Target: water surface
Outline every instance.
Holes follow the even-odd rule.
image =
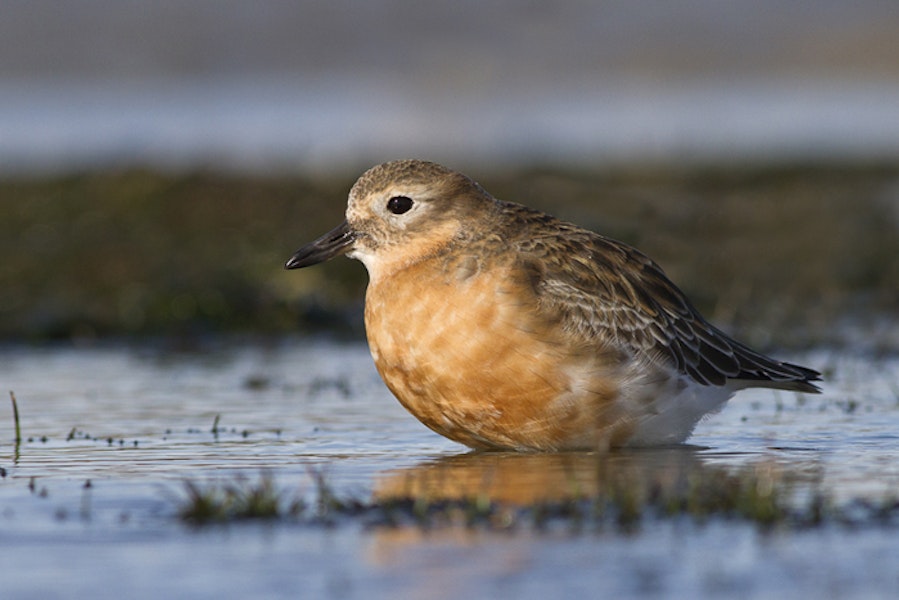
[[[428,431],[404,411],[381,383],[364,345],[297,339],[252,343],[223,342],[202,352],[181,353],[148,346],[5,348],[0,356],[0,382],[17,393],[24,441],[16,450],[11,416],[1,419],[0,542],[5,549],[0,572],[8,598],[95,597],[269,597],[313,594],[324,597],[452,597],[501,593],[536,599],[549,594],[603,593],[643,597],[768,597],[787,593],[831,597],[881,597],[899,589],[894,558],[899,550],[895,527],[828,525],[817,529],[763,532],[753,524],[715,519],[703,525],[684,520],[649,523],[634,533],[522,529],[507,533],[464,529],[370,528],[351,520],[331,528],[291,522],[234,524],[194,530],[176,517],[184,481],[219,482],[269,473],[287,493],[303,496],[315,492],[310,469],[323,469],[337,493],[367,498],[421,490],[448,495],[479,491],[499,500],[524,503],[602,484],[608,474],[662,482],[679,472],[725,473],[746,465],[765,464],[789,474],[801,489],[824,489],[839,501],[862,497],[877,501],[899,489],[899,383],[896,357],[873,358],[821,351],[787,358],[827,370],[825,394],[812,396],[758,390],[741,393],[720,413],[701,423],[687,448],[613,455],[599,471],[595,456],[582,453],[548,456],[473,453]]]

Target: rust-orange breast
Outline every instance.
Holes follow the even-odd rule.
[[[530,284],[509,264],[490,265],[470,257],[448,262],[439,257],[427,259],[371,283],[366,296],[366,328],[372,355],[383,380],[404,406],[428,427],[450,438],[473,447],[552,449],[595,446],[601,437],[628,435],[626,423],[615,414],[614,401],[618,392],[602,356],[593,348],[576,347],[566,341],[552,320],[541,319]]]

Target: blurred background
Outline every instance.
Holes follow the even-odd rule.
[[[763,346],[845,341],[861,321],[875,324],[866,331],[888,332],[899,310],[899,3],[888,0],[822,0],[814,3],[686,1],[615,2],[405,1],[258,2],[93,0],[64,3],[34,0],[0,4],[0,306],[0,335],[4,340],[93,339],[106,336],[197,335],[227,331],[270,333],[336,331],[360,337],[364,269],[346,259],[315,269],[286,273],[280,267],[294,249],[340,221],[349,185],[369,165],[400,157],[428,158],[465,171],[500,198],[526,203],[636,245],[655,258],[715,322]],[[898,344],[882,332],[879,345]]]

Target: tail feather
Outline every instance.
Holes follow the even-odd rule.
[[[818,371],[800,365],[775,360],[758,353],[739,343],[734,343],[734,351],[740,365],[740,372],[730,379],[744,383],[748,387],[764,387],[812,393],[820,393],[821,389],[812,382],[821,381],[821,375]]]

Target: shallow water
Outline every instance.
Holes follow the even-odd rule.
[[[683,3],[559,3],[547,8],[496,0],[411,6],[386,0],[328,2],[264,0],[249,11],[240,3],[163,1],[146,4],[136,21],[132,6],[112,0],[93,0],[87,3],[6,3],[0,23],[0,172],[9,174],[138,165],[179,169],[203,167],[317,172],[336,168],[349,173],[391,157],[419,156],[460,166],[553,162],[594,168],[613,162],[698,162],[894,160],[899,154],[899,86],[896,82],[896,3],[872,0],[851,3],[829,0],[791,5],[766,0],[749,5],[700,0]]]
[[[762,597],[813,594],[822,597],[886,597],[899,590],[896,527],[829,525],[811,530],[762,532],[753,524],[714,520],[703,525],[678,520],[647,524],[635,533],[520,530],[506,534],[464,529],[368,528],[352,521],[328,528],[287,522],[219,526],[196,530],[182,524],[176,516],[185,480],[205,482],[271,474],[279,486],[301,496],[315,491],[309,467],[322,468],[337,492],[365,498],[426,489],[448,495],[485,490],[494,499],[523,502],[549,498],[574,487],[602,485],[594,457],[584,454],[529,456],[502,454],[475,455],[425,429],[399,406],[379,380],[364,345],[298,340],[240,344],[233,340],[202,352],[178,353],[160,347],[8,348],[0,351],[0,383],[17,394],[24,442],[16,450],[11,414],[0,419],[0,464],[6,471],[0,482],[0,572],[5,598],[100,597],[268,597],[313,594],[324,597],[449,597],[496,594],[538,599],[548,594],[603,593],[642,597]],[[642,479],[664,478],[676,471],[724,472],[745,465],[770,464],[799,482],[798,489],[823,489],[839,501],[862,497],[877,501],[899,490],[899,358],[869,358],[824,351],[786,358],[827,370],[826,392],[818,397],[758,390],[741,393],[723,411],[700,424],[688,448],[629,453],[609,458],[608,469]]]
[[[749,78],[737,82],[729,76],[669,86],[618,78],[599,78],[602,83],[470,90],[420,89],[407,79],[359,76],[302,79],[294,81],[248,77],[187,84],[181,81],[113,82],[0,82],[0,173],[8,175],[140,166],[178,170],[209,167],[252,172],[354,172],[390,157],[418,156],[473,169],[487,165],[558,164],[587,167],[653,162],[686,164],[892,161],[899,155],[899,86],[893,81],[820,81],[797,78]]]

